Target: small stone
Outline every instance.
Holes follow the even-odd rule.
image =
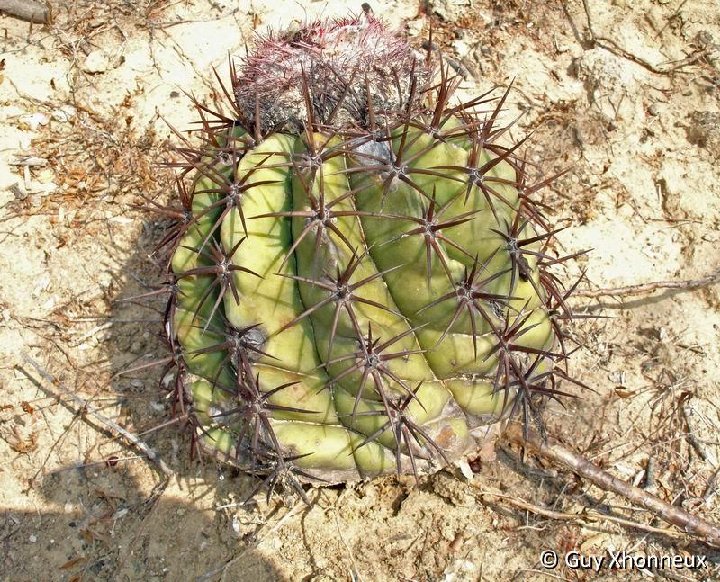
[[[87,73],[93,74],[97,74],[106,72],[110,66],[110,63],[108,58],[104,51],[98,49],[89,53],[86,58],[83,65],[82,70]]]
[[[53,110],[50,115],[53,120],[64,123],[69,121],[76,116],[77,111],[76,108],[70,105],[65,105]]]
[[[430,13],[438,16],[443,20],[447,22],[452,22],[472,9],[471,0],[431,0],[428,9]]]
[[[154,411],[159,413],[164,411],[165,407],[162,403],[158,402],[151,402],[150,404],[150,408]]]
[[[470,50],[470,46],[463,40],[453,40],[452,45],[453,49],[459,58],[462,58],[469,54]]]
[[[407,22],[406,27],[408,35],[412,37],[419,36],[421,33],[425,24],[425,18],[421,17]]]
[[[49,121],[49,117],[46,113],[40,112],[35,112],[35,113],[23,115],[20,118],[22,126],[28,127],[30,130],[35,131],[41,126],[45,126]]]

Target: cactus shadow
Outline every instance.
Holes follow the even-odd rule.
[[[235,505],[250,495],[258,481],[207,458],[192,457],[192,427],[173,413],[170,377],[164,363],[170,354],[164,340],[163,316],[166,294],[147,294],[162,288],[165,281],[159,259],[149,257],[168,226],[142,212],[140,233],[131,247],[137,250],[127,259],[115,279],[122,282],[111,308],[112,331],[102,345],[113,376],[109,387],[115,406],[100,411],[149,447],[169,470],[162,471],[159,463],[149,458],[137,447],[129,444],[101,421],[86,412],[83,422],[116,442],[109,458],[102,445],[92,452],[90,462],[68,465],[44,475],[36,491],[50,505],[58,508],[56,512],[37,514],[14,513],[9,519],[12,535],[5,543],[15,540],[19,547],[34,539],[44,539],[47,571],[61,579],[131,579],[213,580],[222,579],[283,580],[281,573],[254,548],[261,525],[254,524],[251,510],[240,509],[239,521],[249,523],[239,528],[234,521]],[[18,580],[28,572],[22,564],[17,563]],[[217,509],[218,505],[231,505],[230,511]],[[90,401],[90,405],[99,408],[104,405]],[[41,528],[43,535],[30,533]]]
[[[148,497],[146,488],[120,464],[109,468],[104,462],[66,466],[46,474],[36,492],[57,510],[43,513],[5,510],[0,518],[3,539],[4,577],[9,580],[201,580],[210,582],[221,579],[272,581],[285,579],[268,561],[250,546],[243,548],[239,541],[220,534],[220,523],[206,510],[200,510],[184,499],[161,494]]]

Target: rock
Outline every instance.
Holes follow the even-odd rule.
[[[425,25],[425,17],[420,17],[406,22],[406,27],[408,35],[412,37],[415,37],[420,35]]]
[[[457,20],[458,18],[472,9],[471,0],[430,0],[428,4],[428,10],[430,13],[439,16],[443,21],[450,22]]]
[[[92,74],[98,74],[106,72],[110,67],[110,62],[108,57],[102,50],[98,49],[88,54],[83,64],[82,69],[84,72]]]
[[[461,59],[466,56],[470,53],[471,48],[468,43],[463,40],[453,40],[451,44],[454,51],[457,56]]]
[[[40,126],[45,126],[49,121],[49,117],[46,113],[40,112],[25,114],[20,117],[20,127],[26,127],[33,131],[37,131]]]

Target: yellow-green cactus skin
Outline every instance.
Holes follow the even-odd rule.
[[[171,247],[172,293],[165,326],[178,363],[178,394],[190,407],[202,445],[244,469],[276,480],[289,473],[297,480],[336,483],[390,473],[428,473],[472,454],[489,436],[491,427],[514,413],[533,415],[536,396],[555,397],[565,358],[559,320],[568,315],[561,286],[549,269],[561,259],[549,252],[553,235],[532,195],[548,181],[531,186],[515,147],[501,145],[505,128],[496,125],[507,95],[484,95],[464,104],[452,99],[457,82],[438,58],[417,54],[370,14],[338,21],[313,23],[297,31],[266,37],[232,74],[228,112],[212,113],[202,106],[201,147],[181,149],[187,170],[180,180],[181,220],[162,242]]]

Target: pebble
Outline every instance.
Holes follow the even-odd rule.
[[[419,36],[421,33],[425,24],[425,18],[417,18],[406,23],[407,31],[408,35],[412,37]]]
[[[463,40],[452,40],[452,46],[455,53],[459,58],[463,58],[469,54],[471,49],[469,45]]]
[[[110,66],[109,60],[106,54],[102,50],[98,49],[88,54],[83,64],[82,69],[84,72],[92,74],[97,74],[106,72]]]
[[[20,118],[20,121],[27,126],[30,130],[35,131],[41,126],[45,126],[49,121],[49,117],[46,113],[40,112],[34,112],[36,113],[22,115]]]
[[[428,10],[431,14],[435,14],[445,21],[450,22],[456,20],[470,9],[472,9],[472,4],[470,0],[431,0],[429,3]]]

